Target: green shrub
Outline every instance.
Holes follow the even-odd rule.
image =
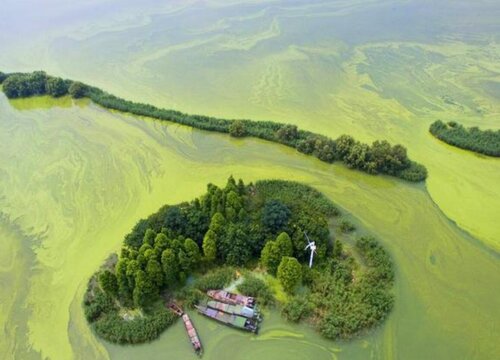
[[[237,286],[238,291],[245,295],[255,297],[260,305],[265,306],[273,303],[274,299],[273,295],[270,289],[266,283],[262,280],[253,276],[249,275],[245,275],[243,282]]]
[[[349,221],[344,219],[344,220],[341,221],[339,226],[340,230],[344,233],[348,233],[353,231],[355,230],[355,226]]]
[[[232,122],[229,127],[229,134],[234,137],[243,137],[247,134],[246,130],[245,125],[242,121],[236,120]]]
[[[176,294],[176,299],[183,301],[183,304],[187,307],[192,308],[196,305],[206,297],[204,293],[197,289],[191,286],[187,286],[189,287],[184,287],[182,290],[177,293]]]
[[[60,78],[49,77],[46,82],[46,93],[51,96],[54,97],[60,97],[65,95],[68,94],[68,90],[69,86],[67,82]]]
[[[294,322],[298,322],[308,317],[312,314],[314,307],[314,303],[310,302],[306,297],[300,296],[296,296],[289,300],[282,309],[281,313],[283,317],[289,321]]]
[[[194,281],[193,286],[197,289],[204,292],[210,290],[215,289],[219,289],[223,288],[228,285],[231,281],[235,279],[236,274],[234,269],[230,267],[224,267],[208,273],[199,278]]]
[[[96,321],[101,315],[113,311],[114,307],[114,303],[112,297],[97,289],[96,289],[92,299],[85,304],[84,305],[84,313],[87,321],[92,322]]]
[[[157,338],[162,332],[176,321],[178,317],[166,309],[159,309],[150,314],[130,320],[125,320],[116,313],[111,313],[107,314],[93,324],[93,328],[98,335],[109,342],[116,343],[138,344],[151,341]]]
[[[75,99],[77,99],[85,97],[86,95],[87,86],[79,82],[73,81],[69,87],[68,92],[71,97]]]
[[[300,264],[295,257],[288,257],[284,256],[286,257],[282,257],[281,262],[278,268],[277,277],[282,285],[284,290],[289,293],[293,293],[294,289],[301,283],[302,277],[302,268]]]

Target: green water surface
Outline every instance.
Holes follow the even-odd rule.
[[[0,94],[0,354],[17,359],[194,359],[181,323],[176,325],[151,344],[124,347],[103,343],[89,331],[80,304],[87,279],[110,252],[119,248],[123,237],[138,219],[156,211],[161,205],[190,199],[203,193],[207,182],[222,183],[231,174],[249,181],[268,178],[297,179],[317,188],[358,218],[391,251],[397,270],[395,309],[386,323],[378,330],[347,343],[326,341],[306,327],[287,324],[275,313],[268,313],[261,332],[257,337],[227,329],[193,314],[206,350],[204,359],[496,359],[500,352],[500,225],[500,159],[486,158],[442,144],[427,133],[428,125],[437,118],[499,129],[500,49],[498,45],[500,8],[495,1],[428,2],[424,1],[248,1],[170,2],[95,1],[70,5],[61,0],[48,0],[46,4],[5,0],[5,19],[0,25],[0,71],[43,70],[91,83],[121,96],[196,113],[291,122],[326,135],[352,134],[365,141],[383,138],[407,145],[411,157],[425,164],[431,173],[426,184],[414,185],[383,177],[374,177],[304,156],[290,149],[256,140],[235,140],[225,136],[109,112],[87,103],[44,98],[10,101]]]

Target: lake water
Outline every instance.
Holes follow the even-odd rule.
[[[397,270],[396,306],[388,321],[378,330],[347,343],[326,341],[306,327],[287,325],[275,312],[267,315],[260,336],[254,337],[221,327],[195,314],[193,318],[205,346],[207,359],[414,359],[497,358],[500,351],[500,251],[500,160],[480,156],[439,143],[427,133],[428,125],[437,118],[490,128],[500,128],[497,90],[500,73],[500,5],[490,2],[356,1],[165,2],[95,1],[69,5],[61,0],[19,2],[5,0],[5,19],[0,25],[0,71],[41,70],[94,84],[118,95],[184,111],[229,117],[267,119],[293,123],[333,137],[346,132],[366,141],[384,138],[407,145],[411,157],[427,165],[430,175],[426,184],[407,184],[390,178],[369,176],[337,165],[328,165],[277,145],[250,139],[240,140],[179,126],[112,113],[87,103],[44,98],[10,101],[0,94],[0,353],[8,358],[95,359],[194,359],[181,323],[176,325],[150,345],[120,347],[99,341],[88,328],[80,305],[87,279],[111,251],[118,249],[124,236],[138,219],[156,211],[161,205],[190,199],[203,193],[207,182],[222,184],[230,174],[248,181],[269,178],[291,179],[311,184],[354,215],[383,242],[393,256]]]

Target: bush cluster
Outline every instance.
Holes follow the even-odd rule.
[[[395,300],[391,291],[394,279],[394,274],[390,257],[374,238],[368,237],[362,237],[356,243],[356,248],[365,262],[366,268],[354,282],[353,274],[354,261],[337,261],[330,271],[319,274],[312,287],[313,291],[311,298],[316,311],[324,311],[327,315],[322,317],[318,325],[320,331],[323,336],[333,339],[348,339],[379,324],[385,319],[392,309]]]
[[[256,298],[258,303],[263,306],[266,306],[274,303],[274,297],[271,290],[268,286],[263,280],[249,274],[245,274],[245,277],[242,283],[237,286],[238,291],[243,294]]]
[[[162,109],[148,104],[138,103],[122,99],[107,93],[100,89],[80,83],[49,76],[43,72],[39,71],[29,74],[7,74],[3,86],[5,94],[10,98],[14,98],[48,94],[55,97],[70,94],[73,98],[87,97],[97,104],[109,109],[170,121],[194,127],[203,130],[227,133],[235,137],[249,136],[283,144],[294,148],[303,153],[312,155],[325,162],[341,161],[351,168],[357,169],[372,174],[386,174],[410,181],[417,182],[425,180],[427,172],[425,167],[412,161],[408,158],[406,148],[401,145],[392,146],[386,141],[376,141],[371,145],[362,143],[347,135],[343,135],[334,140],[324,136],[307,131],[299,130],[296,126],[288,124],[281,124],[269,121],[230,120],[198,115],[191,115],[172,110]]]
[[[158,309],[146,315],[132,320],[125,320],[116,312],[111,312],[107,314],[93,324],[93,328],[98,335],[109,342],[133,344],[148,342],[157,338],[162,332],[176,321],[177,317],[173,313],[166,309]]]
[[[296,296],[286,303],[282,309],[281,313],[284,318],[289,321],[294,322],[298,322],[309,317],[309,316],[313,314],[314,307],[314,303],[305,296]]]
[[[430,133],[439,139],[449,144],[460,148],[495,157],[500,157],[500,130],[482,130],[477,127],[466,128],[462,125],[455,122],[451,122],[445,123],[440,120],[436,120],[429,128]]]
[[[1,76],[3,80],[2,84],[3,90],[8,98],[20,98],[32,96],[37,96],[46,94],[54,97],[58,97],[66,95],[72,82],[68,80],[64,80],[60,78],[49,76],[44,72],[40,71],[38,71],[28,74],[21,74],[5,75]]]

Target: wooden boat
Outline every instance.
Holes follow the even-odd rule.
[[[258,321],[262,321],[260,315],[256,308],[253,309],[243,305],[236,305],[228,304],[213,300],[211,300],[206,302],[206,306],[213,309],[222,311],[231,315],[236,315],[241,316]]]
[[[174,303],[170,303],[169,305],[168,303],[168,308],[175,314],[180,317],[182,316],[184,312],[182,310],[178,305]]]
[[[188,314],[184,313],[182,309],[174,303],[172,303],[167,306],[172,312],[181,317],[185,326],[188,336],[195,352],[198,356],[202,356],[203,349],[199,338],[196,330]]]
[[[199,338],[196,330],[194,327],[188,314],[184,313],[182,316],[182,319],[191,342],[196,354],[201,357],[203,351],[200,339]]]
[[[205,316],[215,320],[219,322],[234,328],[250,332],[257,333],[258,331],[258,326],[256,321],[242,316],[228,314],[228,313],[215,309],[210,308],[206,306],[198,305],[195,306],[199,313]]]
[[[242,305],[253,309],[255,306],[255,298],[242,295],[228,292],[223,290],[210,290],[206,292],[208,296],[213,299],[227,304],[238,305]]]

